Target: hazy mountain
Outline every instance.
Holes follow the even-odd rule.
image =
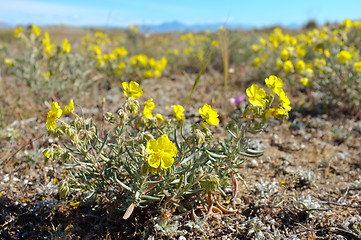
[[[221,26],[225,26],[227,29],[240,30],[244,30],[253,29],[256,27],[253,25],[247,24],[231,23],[224,23],[222,22],[216,23],[194,24],[188,25],[178,21],[174,21],[172,22],[166,22],[159,24],[143,24],[139,25],[139,31],[146,33],[153,33],[157,32],[161,33],[170,32],[194,32],[210,30],[211,31],[217,31]],[[113,25],[104,25],[100,26],[96,26],[96,27],[101,28],[116,29],[123,28],[127,27],[121,27]],[[301,25],[296,23],[292,23],[283,27],[293,29],[301,27]],[[0,27],[14,27],[14,25],[6,22],[0,22]],[[95,27],[95,26],[83,26],[87,28],[91,28]],[[58,26],[64,26],[63,24]],[[55,26],[54,24],[50,26]],[[43,25],[40,26],[43,27]]]
[[[220,29],[218,28],[225,25],[227,29],[251,29],[254,27],[250,25],[244,25],[232,23],[226,23],[226,25],[223,23],[198,24],[196,24],[189,25],[176,21],[172,21],[174,22],[167,22],[155,25],[148,25],[144,24],[139,26],[139,30],[143,32],[189,32],[204,31],[208,30],[213,31]]]

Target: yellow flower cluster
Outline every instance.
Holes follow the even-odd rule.
[[[6,58],[4,59],[4,63],[8,65],[8,67],[13,67],[14,65],[14,61],[12,59]]]
[[[183,121],[184,115],[184,110],[183,106],[179,105],[172,105],[172,107],[174,110],[174,111],[176,118],[179,122]]]
[[[32,33],[36,36],[40,36],[41,32],[41,29],[35,25],[32,25]]]
[[[74,106],[73,99],[71,99],[69,103],[69,105],[65,106],[64,110],[61,109],[57,102],[53,101],[51,105],[51,109],[47,114],[46,128],[49,130],[52,129],[56,129],[57,127],[56,123],[56,119],[60,118],[63,113],[66,114],[70,114],[73,112],[74,108]]]
[[[14,31],[14,37],[17,38],[18,38],[23,31],[23,28],[19,26],[20,27],[17,27]]]
[[[199,61],[203,61],[206,51],[206,47],[212,46],[216,48],[219,44],[219,42],[210,38],[207,33],[204,35],[198,34],[200,35],[195,35],[191,33],[187,33],[182,35],[181,35],[180,39],[181,41],[186,43],[187,44],[185,48],[183,50],[183,54],[186,56],[192,57],[196,57]]]
[[[273,95],[267,93],[263,88],[259,88],[257,84],[253,84],[248,88],[246,89],[246,93],[252,106],[261,109],[265,114],[265,119],[268,119],[272,114],[276,118],[282,119],[288,116],[288,112],[291,111],[290,101],[289,100],[283,89],[283,83],[282,79],[281,79],[276,76],[272,75],[265,79],[265,84],[269,87],[272,93],[278,95],[279,105],[275,108],[271,107],[274,97]]]
[[[65,38],[63,41],[62,45],[62,49],[64,53],[69,53],[71,50],[71,46],[67,39]]]
[[[148,157],[148,164],[153,168],[157,168],[161,167],[166,169],[171,167],[177,154],[177,150],[173,142],[169,141],[167,134],[163,134],[161,137],[156,140],[152,139],[147,143],[147,151],[150,155]],[[199,110],[200,115],[205,122],[211,125],[219,125],[219,116],[215,109],[213,109],[210,105],[206,104],[201,108]],[[131,81],[130,83],[124,82],[122,84],[124,89],[124,93],[126,97],[133,101],[143,95],[143,91],[137,82]],[[146,120],[154,117],[152,111],[155,107],[152,97],[144,102],[143,115]],[[174,114],[178,122],[181,123],[184,121],[184,107],[181,105],[172,105],[174,110]],[[154,119],[156,119],[157,123],[160,124],[164,121],[164,117],[160,114],[156,114]],[[55,116],[54,114],[49,117],[56,127],[55,120],[60,117],[61,113]],[[58,109],[61,111],[60,107],[55,108],[53,109]],[[67,106],[64,110],[64,112],[67,111]],[[132,112],[136,115],[136,110]],[[56,111],[52,109],[52,113]],[[205,124],[203,123],[203,124],[205,128]]]
[[[93,37],[87,35],[82,39],[80,49],[86,51],[86,53],[90,52],[96,60],[96,67],[100,70],[105,72],[108,74],[114,74],[117,76],[124,74],[133,74],[138,77],[141,76],[146,79],[154,77],[160,77],[167,64],[168,60],[164,57],[159,60],[155,60],[154,58],[150,58],[144,54],[140,54],[128,57],[128,50],[123,46],[118,47],[121,41],[113,41],[105,34],[101,32],[96,32]],[[112,48],[113,44],[117,47]]]
[[[49,59],[52,55],[52,51],[53,45],[51,42],[50,37],[48,32],[45,32],[44,35],[44,39],[43,37],[42,43],[44,47],[44,53],[48,55]]]
[[[354,30],[361,31],[361,21],[352,21],[348,18],[338,27],[331,28],[326,26],[321,29],[315,29],[293,36],[289,34],[284,34],[281,28],[275,28],[272,33],[259,39],[259,43],[252,44],[251,49],[256,55],[253,60],[253,66],[258,67],[266,66],[267,58],[263,56],[276,56],[269,59],[276,60],[273,66],[283,70],[283,74],[287,76],[293,74],[303,85],[308,86],[315,75],[314,71],[318,71],[319,74],[324,74],[325,69],[334,69],[331,58],[336,58],[337,62],[341,64],[349,64],[354,60],[361,59],[354,46],[345,44],[348,38],[347,35]],[[356,65],[354,65],[357,72]]]
[[[134,56],[130,58],[131,65],[134,67],[138,67],[144,71],[143,77],[147,79],[153,77],[160,77],[167,64],[167,59],[163,57],[158,61],[153,58],[149,58],[145,55],[144,54],[140,54]]]

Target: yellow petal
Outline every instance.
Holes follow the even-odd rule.
[[[148,162],[150,166],[154,168],[158,168],[160,164],[161,161],[160,160],[156,155],[157,154],[153,154],[148,157]]]
[[[156,140],[152,139],[150,139],[147,144],[147,151],[150,153],[156,153],[154,152],[158,151],[159,147],[158,146],[158,142]]]
[[[173,165],[174,161],[174,158],[169,155],[171,154],[165,153],[164,154],[161,160],[161,166],[164,168],[169,168]]]
[[[56,129],[57,125],[56,127],[56,123],[55,119],[51,119],[53,118],[49,119],[46,121],[46,126],[48,130],[52,129]]]

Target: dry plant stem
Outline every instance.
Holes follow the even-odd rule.
[[[223,32],[222,37],[222,54],[223,62],[224,80],[224,92],[225,94],[228,88],[228,70],[229,66],[228,49],[228,40],[226,32]]]
[[[227,209],[227,208],[217,201],[216,200],[216,204],[219,209],[224,213],[231,214],[233,214],[237,212],[237,210],[231,210]]]
[[[360,108],[354,117],[353,120],[356,121],[357,119],[361,114],[361,106]]]
[[[213,203],[212,198],[212,192],[210,191],[208,191],[207,195],[208,193],[207,203],[208,201],[208,211],[207,215],[210,215],[212,212]]]
[[[192,89],[186,101],[187,105],[189,103],[192,96],[196,87],[197,86],[200,79],[200,78],[208,65],[212,55],[216,48],[214,47],[212,47],[212,48],[208,54],[206,58],[203,62],[200,70],[196,78],[192,87]]]
[[[232,202],[233,201],[236,199],[238,192],[239,189],[237,179],[234,173],[233,174],[232,179],[232,183],[234,187],[233,194]]]

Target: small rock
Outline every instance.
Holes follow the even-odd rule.
[[[295,172],[295,168],[291,166],[286,166],[288,167],[283,168],[283,172],[286,174],[294,174]]]
[[[4,175],[3,182],[5,183],[9,181],[10,179],[9,174],[5,174],[7,175]]]
[[[252,159],[248,162],[247,166],[250,168],[255,168],[259,166],[259,165],[256,159]]]

